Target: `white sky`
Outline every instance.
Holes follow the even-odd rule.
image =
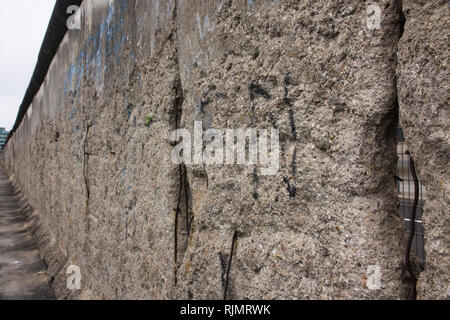
[[[56,0],[16,0],[8,1],[2,0],[0,10],[0,127],[4,127],[9,131],[14,124],[17,115],[18,109],[21,103],[35,67],[38,55],[54,6]]]

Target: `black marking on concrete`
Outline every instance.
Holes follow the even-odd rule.
[[[226,300],[228,288],[229,279],[231,266],[232,262],[232,258],[234,253],[234,249],[237,237],[237,232],[235,229],[233,236],[231,245],[229,258],[227,272],[225,282],[224,295],[223,300]]]
[[[125,223],[125,242],[127,246],[128,234],[128,212],[125,212],[126,219],[124,220],[126,220]]]
[[[259,85],[259,84],[252,82],[249,86],[248,88],[249,90],[251,100],[254,100],[257,96],[261,96],[268,100],[269,99],[271,98],[270,94]]]
[[[253,183],[254,187],[253,196],[254,200],[258,200],[259,195],[258,194],[259,183],[259,179],[256,166],[255,165],[253,172]]]
[[[175,99],[174,99],[171,112],[171,119],[170,119],[173,123],[175,130],[180,128],[183,109],[184,95],[180,74],[178,74],[173,84],[173,87]],[[182,194],[183,182],[182,164],[178,165],[179,174],[178,187],[179,185],[177,205],[175,209],[174,234],[174,281],[175,287],[177,284],[177,278],[178,262],[177,258],[178,254],[178,222],[180,211],[180,206]],[[177,43],[178,39],[178,35],[175,28],[173,29],[170,35],[170,41]],[[175,5],[173,13],[173,19],[176,20],[178,13],[178,2],[175,2]],[[176,52],[175,57],[175,63],[178,68],[180,65],[178,57],[178,52]]]
[[[178,265],[177,267],[178,243],[178,220],[180,211],[180,207],[182,190],[183,185],[182,184],[182,166],[180,165],[178,166],[179,172],[179,191],[178,196],[177,207],[173,210],[175,211],[174,232],[174,280],[175,286],[177,283],[177,273]]]
[[[292,135],[295,141],[296,139],[297,141],[297,132],[295,122],[294,115],[294,111],[291,105],[290,106],[289,111],[289,115],[291,130]]]
[[[59,141],[60,133],[57,131],[56,130],[54,137],[54,142],[58,142]]]
[[[86,133],[83,146],[83,173],[86,190],[86,215],[89,214],[90,191],[88,179],[88,175],[87,171],[88,169],[89,155],[86,150],[88,141],[89,130],[92,125],[88,124],[86,128]]]
[[[284,83],[285,87],[289,85],[293,85],[295,83],[292,80],[291,76],[290,75],[286,75],[284,78]]]
[[[227,263],[227,257],[225,253],[219,252],[218,254],[222,272],[221,273],[221,278],[222,286],[225,290],[226,276],[227,266],[226,261]]]
[[[289,117],[291,129],[292,136],[294,137],[294,140],[297,140],[297,131],[295,123],[294,110],[292,102],[289,96],[288,90],[287,86],[293,83],[292,82],[291,77],[287,75],[284,79],[284,87],[283,85],[284,93],[284,97],[283,101],[289,108]]]
[[[278,126],[274,116],[272,112],[269,112],[269,118],[272,125],[274,129],[278,129]]]
[[[291,166],[293,178],[294,177],[295,179],[296,175],[297,168],[296,165],[297,151],[297,147],[295,147],[294,150],[292,160]]]
[[[204,114],[206,110],[204,109],[213,101],[209,98],[205,98],[207,99],[202,99],[199,104],[199,109],[202,114]]]
[[[287,191],[288,191],[291,198],[292,198],[296,196],[296,190],[297,192],[295,185],[291,185],[290,180],[285,177],[284,176],[283,180],[286,185]]]
[[[226,96],[225,94],[221,92],[217,92],[216,91],[215,96],[217,99],[222,99],[227,98],[227,94]]]
[[[189,238],[190,234],[190,229],[193,218],[190,220],[189,207],[189,199],[188,190],[189,186],[187,169],[185,165],[183,163],[184,171],[184,185],[183,183],[184,190],[186,217],[186,231]]]

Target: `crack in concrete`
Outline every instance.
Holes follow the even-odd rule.
[[[90,191],[88,180],[88,176],[87,169],[89,158],[89,153],[86,152],[87,142],[88,137],[89,133],[89,130],[91,126],[89,123],[86,128],[86,133],[83,146],[83,173],[86,190],[86,215],[90,214],[89,213],[89,209]]]

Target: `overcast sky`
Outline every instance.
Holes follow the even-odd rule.
[[[17,115],[18,109],[30,81],[37,59],[39,51],[41,45],[55,4],[55,0],[15,0],[11,1],[1,1],[0,18],[0,33],[1,37],[0,46],[0,127],[5,127],[9,131],[14,124]]]

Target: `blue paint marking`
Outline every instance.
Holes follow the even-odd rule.
[[[106,41],[106,54],[107,58],[112,54],[113,50],[111,43],[113,40],[115,33],[116,29],[114,24],[111,24],[113,16],[114,16],[114,3],[112,3],[110,7],[108,9],[108,14],[106,19],[105,22],[107,26]]]
[[[127,0],[118,0],[119,6],[115,6],[113,1],[108,8],[106,17],[94,34],[88,35],[84,46],[78,54],[76,64],[72,64],[67,71],[67,74],[64,83],[63,93],[65,99],[73,89],[73,77],[76,76],[76,83],[77,97],[81,91],[83,75],[85,74],[89,76],[91,69],[93,79],[96,83],[100,83],[102,72],[108,70],[108,57],[114,54],[116,63],[119,64],[121,56],[123,52],[123,46],[127,39],[123,29],[126,21],[125,16],[127,9]],[[103,50],[105,50],[106,60],[104,67],[102,59]],[[132,58],[134,63],[135,58],[133,53]],[[103,35],[106,38],[103,40]]]
[[[169,18],[171,11],[171,0],[169,0],[168,4],[167,5],[166,19]]]
[[[116,41],[114,47],[115,60],[116,64],[119,64],[120,60],[120,47],[121,43],[118,41]]]
[[[73,75],[76,75],[77,71],[77,70],[76,66],[72,64],[69,68],[68,73],[64,82],[64,97],[66,98],[73,89],[72,79]]]
[[[86,53],[85,56],[86,57],[85,64],[85,69],[87,76],[89,73],[89,69],[91,62],[92,59],[90,54],[89,53],[88,49],[91,44],[92,44],[93,40],[93,36],[91,35],[90,34],[87,38],[85,46]]]
[[[124,182],[124,177],[126,172],[126,168],[124,168],[120,171],[119,175],[119,179],[123,184]]]
[[[121,10],[125,13],[127,10],[127,0],[120,0],[120,6]]]
[[[69,70],[69,74],[66,77],[65,81],[64,82],[64,90],[63,88],[64,97],[65,99],[68,95],[68,81],[70,80],[68,80],[70,72]]]
[[[101,58],[102,48],[102,42],[101,40],[104,33],[105,23],[103,22],[100,27],[97,33],[98,49],[97,47],[96,58],[96,80],[99,84],[101,78],[101,74],[102,62]]]
[[[74,106],[71,113],[69,117],[72,121],[73,120],[75,115],[77,112],[77,108]]]
[[[78,57],[78,64],[77,83],[77,88],[76,86],[77,94],[77,98],[80,96],[81,86],[82,79],[84,71],[84,50],[81,50]]]
[[[109,6],[108,11],[108,12],[106,20],[105,20],[108,25],[111,23],[114,13],[114,2]]]

